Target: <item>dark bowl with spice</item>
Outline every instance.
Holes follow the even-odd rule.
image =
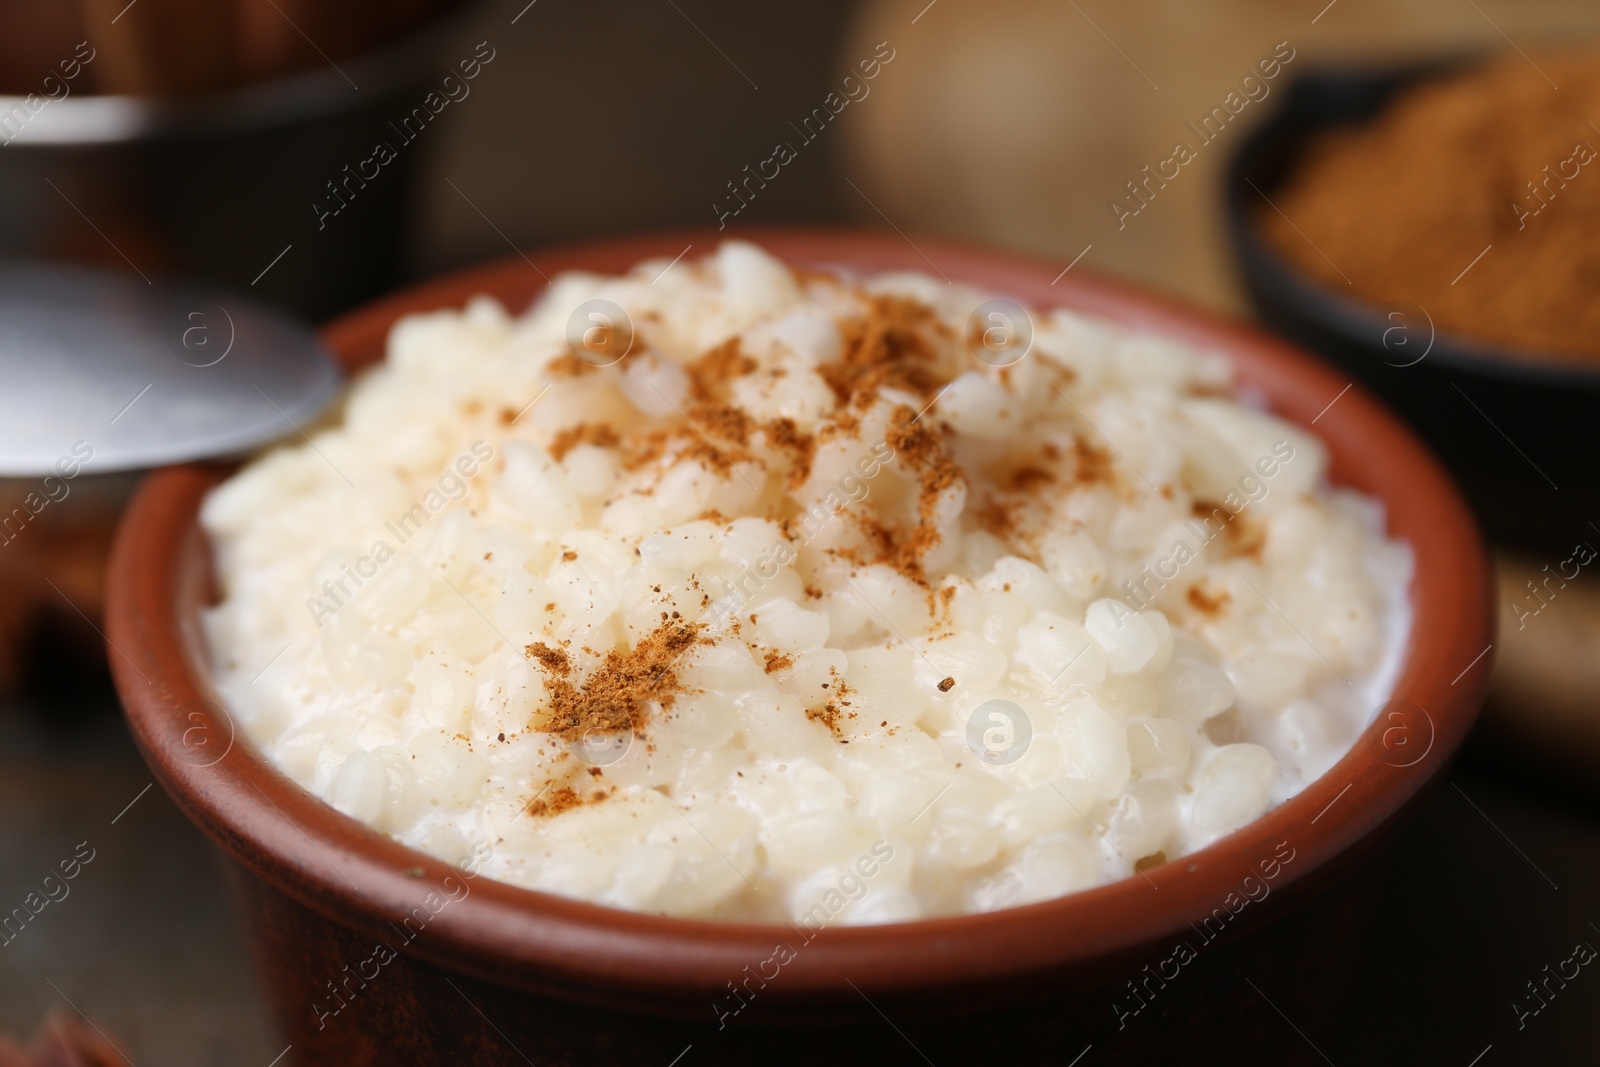
[[[1268,325],[1324,358],[1393,405],[1438,452],[1457,477],[1491,540],[1537,552],[1566,549],[1587,533],[1600,498],[1600,472],[1591,461],[1587,429],[1600,403],[1600,271],[1600,167],[1591,166],[1600,138],[1585,113],[1600,115],[1600,55],[1589,53],[1442,60],[1390,69],[1331,70],[1307,75],[1292,85],[1278,111],[1242,144],[1227,171],[1224,195],[1228,230],[1243,280],[1257,313]]]
[[[1492,617],[1486,553],[1463,501],[1427,450],[1380,404],[1356,387],[1315,428],[1331,451],[1331,479],[1382,501],[1389,535],[1414,545],[1413,622],[1392,697],[1337,765],[1295,797],[1209,847],[1125,880],[1021,908],[884,925],[802,931],[790,925],[697,921],[618,910],[491,881],[408,848],[342,814],[285,777],[235,729],[209,683],[198,611],[214,598],[214,577],[197,509],[230,469],[199,464],[165,469],[147,479],[127,513],[113,557],[106,631],[132,733],[160,783],[226,855],[274,1015],[296,1064],[684,1064],[819,1063],[1064,1064],[1093,1047],[1093,1063],[1202,1062],[1300,1062],[1331,1031],[1396,830],[1443,773],[1474,720],[1487,680]],[[1052,285],[1060,266],[925,238],[912,245],[893,233],[782,229],[739,232],[793,266],[862,272],[920,269],[924,252],[948,274],[1039,307],[1068,307],[1225,354],[1241,382],[1287,420],[1309,425],[1345,380],[1267,334],[1078,271]],[[720,234],[699,230],[545,250],[425,285],[369,306],[328,326],[323,338],[352,371],[379,360],[388,330],[402,314],[460,305],[482,292],[520,309],[560,270],[616,273],[643,259],[716,244]],[[731,1021],[720,1007],[733,990],[744,1006]]]

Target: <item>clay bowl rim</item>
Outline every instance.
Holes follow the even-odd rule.
[[[1360,853],[1440,774],[1470,728],[1486,687],[1493,626],[1488,561],[1477,529],[1456,489],[1427,449],[1367,392],[1286,344],[1255,329],[1077,269],[1059,277],[1060,265],[937,239],[851,229],[781,228],[716,231],[708,228],[586,242],[539,250],[425,283],[358,309],[326,327],[323,340],[350,366],[375,359],[390,325],[402,312],[460,306],[473,293],[488,292],[520,311],[560,269],[618,271],[646,258],[670,259],[691,244],[704,254],[729,235],[753,240],[793,264],[942,272],[1038,307],[1068,306],[1194,342],[1229,355],[1242,384],[1263,393],[1278,413],[1303,426],[1315,419],[1333,458],[1333,481],[1375,493],[1385,504],[1389,528],[1419,545],[1412,587],[1413,631],[1393,696],[1423,709],[1422,716],[1376,718],[1337,766],[1290,801],[1205,849],[1122,881],[1020,908],[881,926],[827,928],[805,943],[762,997],[764,1010],[855,999],[847,984],[892,995],[1026,983],[1052,975],[1092,972],[1096,964],[1165,943],[1216,908],[1284,840],[1295,852],[1272,888],[1310,885],[1310,875]],[[277,771],[209,707],[195,609],[209,580],[208,554],[195,519],[202,498],[231,468],[190,464],[156,471],[141,486],[119,530],[108,574],[108,652],[133,735],[156,776],[182,809],[246,869],[316,913],[377,939],[393,940],[401,920],[432,893],[467,894],[442,908],[403,952],[485,980],[574,1001],[614,1005],[652,1014],[697,1014],[796,931],[785,925],[711,922],[628,912],[476,878],[399,844],[334,810]],[[221,760],[206,765],[226,734],[229,743]]]

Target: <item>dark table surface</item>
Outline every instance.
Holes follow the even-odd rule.
[[[0,1029],[29,1033],[49,1011],[78,1011],[112,1038],[132,1065],[269,1066],[285,1047],[271,1032],[210,846],[151,781],[107,694],[77,708],[43,708],[25,700],[0,703],[0,910],[18,906],[64,860],[94,851],[61,900],[48,904],[13,941],[0,946]],[[1503,1065],[1596,1062],[1600,1025],[1600,975],[1585,968],[1519,1028],[1513,1000],[1533,1005],[1524,985],[1571,955],[1576,942],[1600,942],[1600,815],[1588,801],[1544,793],[1535,778],[1510,778],[1480,749],[1407,828],[1398,849],[1341,1035],[1320,1051],[1331,1064]]]

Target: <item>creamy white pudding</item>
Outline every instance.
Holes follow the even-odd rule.
[[[288,775],[347,814],[423,851],[507,882],[638,911],[731,919],[863,924],[1004,908],[1112,881],[1206,845],[1296,793],[1344,754],[1387,697],[1408,632],[1409,547],[1385,539],[1377,503],[1326,484],[1326,450],[1313,435],[1236,398],[1223,357],[1062,310],[1026,312],[977,290],[911,274],[852,279],[791,270],[752,245],[729,241],[707,259],[643,263],[623,277],[564,274],[520,317],[489,300],[400,321],[383,362],[356,381],[338,423],[253,461],[211,495],[203,510],[223,599],[205,618],[217,686],[243,731]]]

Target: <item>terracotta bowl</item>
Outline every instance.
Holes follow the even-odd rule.
[[[1093,1045],[1090,1064],[1143,1062],[1158,1054],[1237,1062],[1253,1054],[1284,1062],[1308,1057],[1334,1021],[1387,843],[1427,786],[1438,781],[1475,717],[1488,676],[1492,621],[1488,564],[1472,518],[1441,468],[1415,437],[1360,388],[1263,333],[1085,273],[993,251],[873,232],[781,229],[743,232],[789,262],[813,268],[937,270],[1037,306],[1068,306],[1223,352],[1281,416],[1314,427],[1331,449],[1333,479],[1383,501],[1390,533],[1415,545],[1414,626],[1395,694],[1346,757],[1299,796],[1210,847],[1137,877],[1025,908],[875,927],[825,929],[808,941],[791,926],[717,923],[634,914],[471,877],[349,819],[281,775],[240,735],[213,697],[196,615],[214,588],[197,508],[229,469],[194,465],[156,471],[126,513],[112,560],[107,624],[112,664],[134,736],[163,787],[230,858],[275,1016],[298,1064],[639,1064],[868,1063],[1067,1063]],[[483,292],[520,311],[560,269],[618,272],[647,257],[711,251],[719,234],[697,231],[546,249],[478,269],[409,290],[337,320],[323,336],[353,370],[380,358],[388,328],[405,313],[457,306]],[[780,943],[794,950],[786,964],[771,962]]]

